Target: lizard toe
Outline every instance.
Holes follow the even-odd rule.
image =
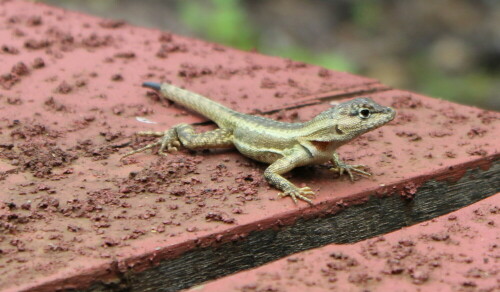
[[[168,152],[174,152],[178,151],[178,148],[173,146],[168,146],[167,149]]]
[[[296,205],[298,203],[298,199],[305,201],[312,205],[313,203],[309,196],[315,196],[315,193],[308,187],[304,187],[302,188],[298,188],[280,193],[278,195],[279,197],[283,197],[290,196]]]
[[[120,159],[122,159],[126,157],[130,156],[134,154],[139,153],[157,146],[158,144],[159,146],[161,142],[160,141],[156,141],[156,142],[149,144],[143,147],[129,152],[122,156]]]
[[[351,181],[354,181],[354,174],[360,175],[368,177],[371,176],[371,173],[365,171],[359,168],[366,168],[366,166],[364,165],[350,165],[344,164],[342,165],[338,165],[340,166],[330,168],[329,170],[333,172],[337,172],[340,176],[344,174],[344,172],[348,174]]]

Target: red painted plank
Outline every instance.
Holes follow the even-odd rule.
[[[348,162],[368,164],[375,176],[352,184],[345,178],[337,179],[322,166],[294,171],[289,177],[295,183],[308,185],[319,191],[315,206],[295,205],[289,199],[276,199],[277,192],[261,178],[265,166],[249,160],[234,151],[191,153],[184,151],[162,158],[149,153],[139,154],[124,161],[118,159],[131,148],[122,149],[134,131],[150,129],[161,130],[180,122],[196,122],[204,120],[175,106],[149,99],[140,85],[142,81],[167,80],[208,96],[240,111],[265,111],[322,101],[318,104],[272,114],[276,118],[287,120],[307,120],[329,106],[327,96],[387,89],[373,80],[252,53],[243,52],[174,35],[164,35],[158,31],[117,24],[115,29],[99,19],[30,2],[6,1],[0,7],[0,40],[6,40],[1,55],[1,114],[0,197],[1,258],[0,289],[13,292],[36,287],[39,291],[51,291],[57,288],[85,287],[98,281],[123,281],[124,275],[137,275],[132,282],[141,282],[140,273],[203,247],[242,242],[258,230],[278,230],[280,226],[296,226],[299,219],[322,217],[367,200],[370,194],[412,197],[420,185],[432,179],[444,180],[461,178],[467,169],[492,167],[498,157],[499,114],[397,91],[374,94],[375,101],[396,107],[399,116],[393,123],[362,137],[341,149],[340,153]],[[138,123],[135,116],[143,116],[159,124]],[[166,58],[156,56],[163,44],[168,52]]]
[[[351,93],[361,90],[370,90],[382,86],[375,80],[340,72],[331,71],[311,65],[229,48],[156,30],[136,27],[125,24],[114,28],[101,19],[53,8],[40,4],[12,1],[1,6],[4,23],[0,32],[3,48],[1,74],[9,74],[16,66],[27,67],[26,73],[13,74],[12,78],[4,76],[3,89],[13,87],[8,91],[11,98],[34,99],[40,96],[64,99],[67,107],[76,107],[83,112],[95,107],[105,110],[111,107],[123,107],[123,115],[133,115],[144,102],[144,91],[139,85],[144,81],[167,81],[205,95],[237,110],[247,112],[275,109],[277,104],[283,106],[320,96]],[[165,115],[174,115],[176,110],[157,108],[151,118],[158,119]],[[31,105],[20,105],[19,110],[20,117],[29,117]],[[42,68],[31,69],[40,59],[46,65]]]
[[[201,292],[220,291],[354,291],[362,290],[379,291],[453,291],[470,290],[493,291],[499,289],[498,276],[500,265],[498,261],[500,194],[499,194],[444,216],[381,236],[353,244],[341,245],[334,244],[292,255],[264,266],[230,276],[205,284],[200,285],[188,290]]]

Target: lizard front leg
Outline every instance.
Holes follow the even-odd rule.
[[[169,152],[176,151],[178,146],[183,146],[186,148],[194,150],[198,149],[219,148],[226,148],[233,147],[232,136],[232,132],[226,129],[217,129],[215,130],[197,134],[192,126],[187,124],[179,124],[168,130],[163,132],[145,131],[136,133],[139,135],[146,136],[155,136],[160,137],[158,140],[139,149],[130,152],[124,155],[122,158],[150,149],[157,146],[161,146],[158,152],[161,155],[166,155],[165,149]]]
[[[371,174],[363,170],[359,169],[360,168],[364,168],[367,166],[363,165],[349,165],[342,161],[339,156],[335,151],[333,154],[332,162],[334,163],[335,167],[331,168],[330,167],[330,171],[338,172],[340,176],[341,175],[346,171],[352,181],[354,181],[354,177],[353,172],[362,175],[367,176],[371,176]]]
[[[307,197],[309,196],[313,196],[314,192],[308,187],[299,188],[282,176],[280,175],[291,170],[296,167],[309,164],[312,156],[300,146],[295,146],[290,153],[272,163],[265,171],[264,174],[265,179],[271,184],[283,192],[278,195],[281,197],[290,196],[296,204],[298,198],[312,204],[312,200]]]

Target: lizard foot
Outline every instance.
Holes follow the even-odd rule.
[[[354,177],[353,173],[355,173],[359,175],[367,176],[367,177],[371,176],[371,173],[370,173],[358,168],[366,168],[366,166],[364,165],[349,165],[342,162],[341,163],[337,163],[337,167],[330,168],[330,171],[336,172],[340,175],[342,175],[345,171],[349,176],[351,181],[354,181]]]
[[[314,196],[315,194],[309,187],[297,188],[296,187],[292,189],[278,194],[279,197],[283,197],[290,196],[293,200],[296,205],[298,201],[297,199],[299,199],[307,202],[312,205],[313,204],[312,200],[307,197],[310,196]]]
[[[177,138],[176,133],[174,129],[171,129],[163,132],[146,131],[138,132],[137,135],[146,136],[153,136],[160,137],[158,140],[141,148],[131,151],[125,154],[121,159],[140,152],[153,148],[153,147],[160,146],[160,149],[158,150],[158,154],[165,156],[168,154],[164,151],[171,152],[178,151],[178,147],[182,145]]]

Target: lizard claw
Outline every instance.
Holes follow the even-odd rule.
[[[310,196],[315,196],[315,193],[308,187],[305,187],[301,188],[295,188],[278,194],[279,197],[283,197],[290,196],[296,205],[298,202],[297,198],[301,200],[305,201],[312,205],[313,204],[312,200],[307,197]]]
[[[366,168],[366,166],[364,165],[350,165],[343,163],[342,163],[334,167],[330,168],[330,171],[336,172],[340,175],[342,175],[345,171],[349,176],[351,181],[354,181],[354,177],[353,172],[359,175],[367,176],[367,177],[371,176],[371,173],[370,173],[358,168]]]
[[[129,152],[124,155],[121,159],[134,154],[150,149],[159,145],[160,147],[158,151],[158,155],[167,156],[167,152],[174,152],[178,150],[178,147],[182,145],[177,139],[173,130],[173,128],[164,132],[158,132],[148,131],[138,132],[137,135],[146,136],[153,136],[160,137],[158,140],[143,147]]]
[[[142,152],[148,149],[150,149],[156,146],[161,144],[161,140],[159,140],[155,142],[147,145],[143,147],[129,152],[124,155],[120,158],[120,160],[124,158],[140,152]]]

